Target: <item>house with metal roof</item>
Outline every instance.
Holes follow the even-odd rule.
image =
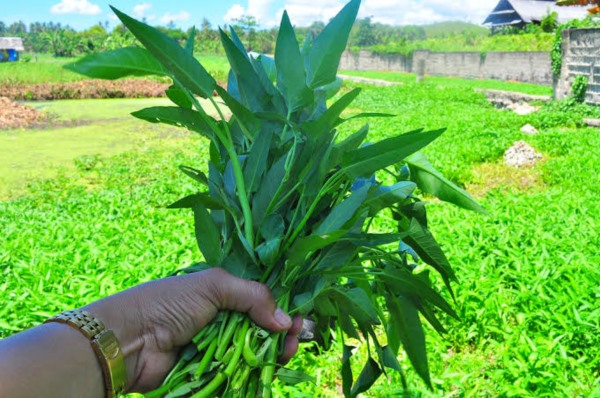
[[[19,57],[19,52],[24,51],[24,48],[22,38],[16,37],[0,37],[0,62],[9,62],[18,61]]]
[[[562,7],[557,5],[554,0],[500,0],[496,6],[482,24],[492,28],[496,28],[508,26],[513,26],[522,28],[531,23],[538,24],[544,17],[553,12],[557,13],[557,19],[559,23],[563,23],[573,19],[583,19],[588,15],[587,6],[576,6]]]

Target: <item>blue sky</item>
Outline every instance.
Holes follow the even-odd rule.
[[[113,26],[116,22],[114,14],[110,11],[109,4],[131,15],[144,19],[151,24],[165,24],[171,21],[183,28],[199,25],[203,18],[209,19],[214,26],[224,24],[241,15],[252,15],[265,27],[277,25],[283,9],[287,9],[294,25],[305,26],[316,20],[328,21],[343,5],[344,0],[186,0],[169,1],[147,0],[2,0],[0,20],[8,24],[20,20],[28,24],[32,22],[51,21],[69,25],[78,30],[86,28],[100,21],[109,21]],[[480,23],[496,4],[498,0],[363,0],[359,17],[372,16],[374,21],[396,25],[423,24],[448,20],[459,20]]]

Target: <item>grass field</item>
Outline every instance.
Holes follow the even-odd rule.
[[[64,69],[63,66],[68,63],[73,62],[78,58],[56,58],[46,54],[32,56],[31,62],[0,63],[0,84],[23,83],[35,84],[40,83],[67,82],[83,80],[86,77]],[[210,71],[218,81],[226,81],[227,73],[227,62],[225,56],[209,55],[198,55],[197,57],[209,72]]]
[[[430,227],[447,252],[459,278],[455,291],[460,321],[446,320],[448,334],[439,336],[429,327],[427,339],[435,391],[429,393],[403,358],[413,397],[600,397],[600,229],[600,135],[597,130],[579,127],[581,116],[599,113],[584,106],[551,104],[534,114],[523,116],[494,108],[472,88],[480,83],[455,79],[430,78],[421,84],[414,83],[414,77],[385,75],[406,84],[392,87],[365,87],[352,109],[394,113],[398,117],[371,121],[371,138],[375,140],[410,129],[448,127],[447,132],[426,151],[434,164],[453,180],[474,192],[490,215],[484,217],[435,202],[429,204]],[[126,146],[115,156],[103,156],[31,184],[20,196],[0,202],[0,268],[1,272],[0,337],[37,324],[55,313],[154,278],[163,276],[198,259],[190,213],[163,209],[166,205],[198,188],[175,167],[181,164],[203,167],[207,154],[206,141],[181,133],[149,145]],[[338,397],[340,350],[319,353],[317,349],[308,349],[294,360],[317,377],[317,383],[277,388],[280,396],[309,397]],[[502,165],[502,155],[509,146],[523,138],[544,155],[543,162],[532,168],[517,170]],[[80,109],[90,126],[111,120],[111,111],[99,102],[66,111],[70,118]],[[379,382],[367,396],[384,397],[403,395],[397,374]],[[524,136],[518,129],[527,122],[540,129],[540,135]],[[529,87],[524,90],[540,95],[545,89]],[[128,122],[120,119],[115,122],[125,130]],[[32,138],[30,151],[40,143]],[[23,131],[31,136],[44,131]],[[108,127],[97,135],[110,134]],[[35,168],[43,176],[44,166]],[[358,125],[350,122],[347,131]]]

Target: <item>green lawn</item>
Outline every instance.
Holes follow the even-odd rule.
[[[581,116],[599,114],[583,106],[550,105],[534,115],[522,116],[496,109],[472,89],[474,82],[433,77],[418,85],[409,75],[403,85],[391,87],[366,87],[353,105],[353,111],[392,112],[396,118],[370,120],[372,141],[413,128],[449,128],[427,151],[433,163],[454,181],[475,192],[489,216],[468,213],[437,202],[429,204],[430,227],[448,254],[460,281],[454,285],[460,321],[445,319],[448,333],[443,338],[428,328],[427,339],[435,392],[428,392],[403,357],[412,397],[600,397],[600,205],[600,134],[594,129],[579,127]],[[176,169],[181,164],[204,168],[207,150],[204,139],[175,133],[166,140],[158,140],[152,145],[124,145],[117,150],[30,185],[20,196],[0,203],[0,269],[3,273],[0,285],[0,337],[39,323],[52,314],[168,273],[198,259],[191,217],[186,211],[167,210],[163,207],[198,188]],[[291,366],[302,366],[317,377],[317,383],[289,387],[277,386],[278,396],[338,397],[340,350],[319,353],[316,348],[299,355]],[[524,139],[544,155],[544,161],[533,169],[515,170],[501,165],[503,152],[516,141]],[[110,136],[111,110],[99,104],[77,102],[69,112],[98,127],[91,136]],[[367,396],[379,397],[400,396],[402,391],[398,375],[381,380]],[[33,135],[46,132],[36,130],[19,132],[32,137],[18,150],[33,151],[39,143],[59,139],[61,132],[36,140]],[[528,122],[541,130],[538,136],[525,136],[518,130]],[[138,137],[157,126],[136,124]],[[340,134],[357,127],[358,121],[350,121]],[[129,122],[116,115],[120,126]],[[46,168],[36,167],[43,176]]]
[[[0,63],[0,84],[23,83],[42,83],[65,82],[77,81],[87,79],[83,76],[62,68],[66,64],[74,61],[78,58],[56,58],[46,54],[41,54],[32,56],[31,61],[27,62],[22,61],[13,63]],[[213,74],[218,81],[226,81],[228,65],[225,57],[216,55],[201,55],[197,56],[207,70]]]

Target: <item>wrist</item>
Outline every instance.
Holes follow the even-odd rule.
[[[81,308],[91,313],[94,317],[103,322],[107,330],[111,330],[119,344],[125,363],[126,375],[126,390],[129,390],[137,378],[139,371],[139,355],[143,346],[143,341],[139,319],[135,306],[126,305],[118,300],[113,300],[109,297]]]

